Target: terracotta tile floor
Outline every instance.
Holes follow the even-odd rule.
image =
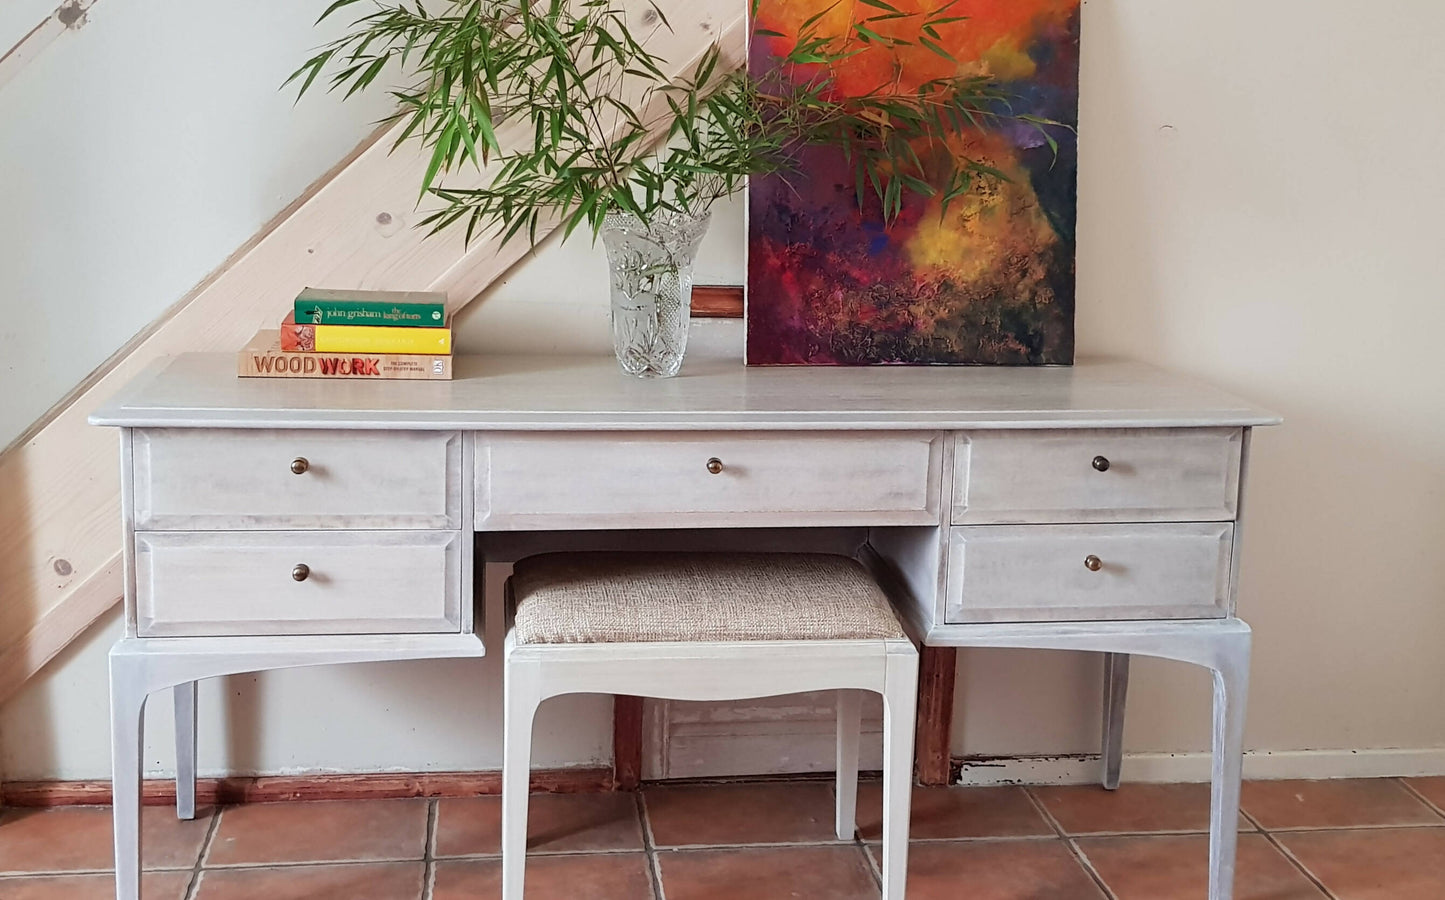
[[[531,804],[529,900],[872,900],[878,896],[877,844],[882,794],[874,783],[860,789],[859,839],[839,843],[831,835],[832,793],[825,781],[653,787],[638,795],[538,795]],[[499,804],[497,798],[296,803],[227,808],[183,824],[161,807],[146,811],[145,900],[489,900],[500,895]],[[1205,900],[1208,791],[1200,786],[1128,785],[1113,795],[1092,787],[918,789],[915,793],[909,898],[917,900]],[[1236,895],[1239,900],[1439,900],[1445,896],[1445,785],[1441,779],[1254,783],[1246,786]],[[0,900],[103,900],[111,897],[109,812],[95,807],[40,811],[13,809],[0,813]]]

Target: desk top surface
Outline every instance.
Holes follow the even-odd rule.
[[[690,358],[676,379],[639,379],[622,374],[611,357],[457,356],[453,381],[379,381],[237,378],[234,354],[195,354],[158,361],[91,417],[91,424],[138,427],[297,427],[508,430],[975,429],[1234,426],[1271,425],[1281,420],[1274,414],[1205,384],[1142,364],[1116,360],[1084,361],[1073,367],[1040,368],[922,367],[826,368],[749,368],[736,361]]]

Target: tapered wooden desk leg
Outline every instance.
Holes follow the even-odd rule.
[[[1120,786],[1123,750],[1122,742],[1125,719],[1125,709],[1129,682],[1130,658],[1128,654],[1111,654],[1105,654],[1104,699],[1102,734],[1102,783],[1105,789],[1112,791]]]
[[[916,769],[918,783],[925,786],[943,786],[951,783],[951,744],[957,653],[956,648],[924,646],[920,655],[919,694],[917,709],[916,754]]]
[[[643,697],[618,695],[614,699],[614,786],[617,791],[636,791],[640,788],[642,768]]]
[[[836,699],[836,742],[835,833],[839,841],[852,841],[856,832],[856,820],[862,692],[857,690],[839,690]]]
[[[147,696],[142,670],[134,661],[111,653],[110,660],[112,771],[116,897],[120,900],[140,900],[141,846],[141,783],[144,729],[144,712]]]
[[[1226,643],[1222,641],[1214,666],[1214,715],[1209,892],[1209,900],[1233,900],[1238,837],[1238,825],[1241,789],[1244,737],[1252,642],[1252,635],[1245,631]]]
[[[176,787],[176,811],[178,819],[193,820],[196,814],[196,775],[197,753],[196,747],[197,711],[197,682],[189,680],[173,687],[173,701],[175,717],[175,737],[177,766]]]

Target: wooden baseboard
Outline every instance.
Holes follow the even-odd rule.
[[[455,798],[496,795],[501,793],[501,773],[497,771],[474,772],[275,776],[200,779],[197,783],[197,803],[207,805],[317,800],[420,798]],[[111,783],[102,781],[11,782],[3,784],[3,804],[12,807],[44,807],[106,805],[111,802]],[[576,767],[532,772],[532,791],[550,793],[605,793],[614,789],[612,768]],[[175,783],[170,779],[145,780],[142,795],[145,805],[167,805],[175,803]]]
[[[1445,777],[1445,748],[1328,749],[1324,750],[1250,750],[1244,754],[1243,773],[1246,780],[1306,780]],[[966,757],[953,759],[954,783],[969,786],[1084,784],[1097,784],[1101,776],[1101,762],[1097,753],[1027,757]],[[1208,783],[1212,773],[1212,755],[1207,751],[1179,752],[1126,753],[1123,763],[1123,780],[1127,783]]]

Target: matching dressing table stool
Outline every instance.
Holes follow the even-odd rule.
[[[627,553],[548,553],[519,560],[509,583],[509,616],[505,652],[505,743],[503,773],[503,900],[522,900],[533,716],[542,700],[567,693],[604,693],[686,700],[735,700],[819,690],[838,690],[836,832],[840,841],[854,838],[861,691],[877,692],[884,700],[883,899],[902,900],[905,891],[918,665],[918,653],[899,623],[884,592],[855,559],[821,554]]]

